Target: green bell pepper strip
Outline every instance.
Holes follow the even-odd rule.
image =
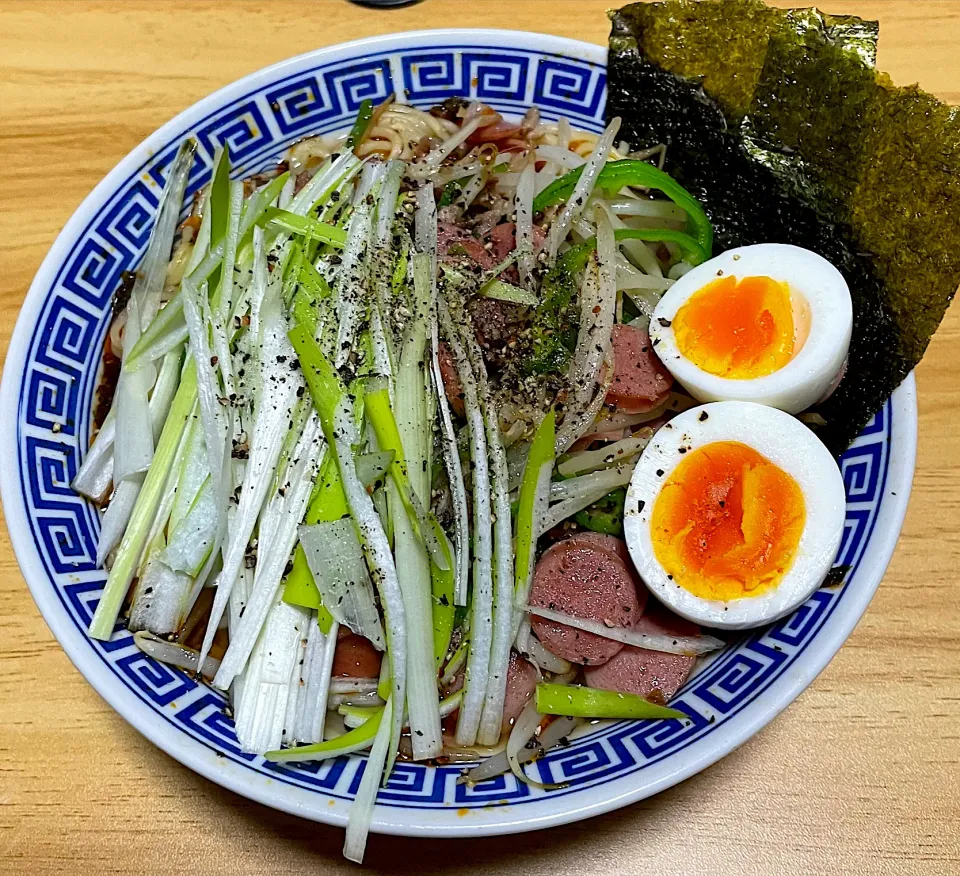
[[[633,239],[656,242],[668,242],[676,244],[681,251],[686,261],[695,266],[701,264],[710,258],[708,250],[703,247],[698,240],[686,233],[670,229],[628,229],[615,229],[614,236],[617,241]]]
[[[623,520],[626,492],[626,488],[618,488],[597,502],[574,515],[575,522],[589,530],[623,538]]]
[[[544,418],[538,428],[528,454],[519,491],[516,525],[515,599],[518,606],[526,606],[533,569],[533,562],[537,538],[536,524],[537,495],[541,479],[541,472],[546,465],[552,466],[555,456],[555,434],[556,416],[552,408]]]
[[[338,737],[318,743],[267,752],[264,756],[266,760],[276,763],[316,760],[321,760],[348,754],[365,749],[372,743],[380,727],[384,710],[381,706],[364,724]]]
[[[639,696],[587,687],[540,683],[536,689],[535,699],[537,712],[571,717],[623,719],[685,719],[689,717],[683,712],[653,703]]]
[[[644,161],[629,159],[608,162],[597,177],[597,188],[616,192],[628,186],[658,189],[687,212],[689,229],[708,256],[712,253],[713,231],[710,221],[699,202],[667,173]],[[580,167],[564,175],[545,188],[534,200],[532,209],[535,213],[566,200],[573,191],[584,169]]]
[[[369,99],[364,99],[360,105],[357,117],[353,126],[345,142],[345,148],[352,151],[362,141],[371,122],[373,111],[373,102]]]

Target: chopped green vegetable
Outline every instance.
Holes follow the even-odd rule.
[[[90,625],[89,634],[95,639],[108,640],[112,634],[120,609],[136,570],[141,553],[146,543],[169,470],[172,465],[190,414],[196,404],[197,394],[197,375],[195,359],[190,358],[185,366],[179,387],[166,420],[151,463],[118,549],[116,557]]]
[[[369,746],[379,730],[384,710],[382,706],[362,725],[338,737],[318,743],[267,752],[264,756],[266,760],[276,763],[323,760],[361,751]]]
[[[327,298],[331,295],[331,290],[327,281],[306,258],[300,266],[299,281],[301,288],[305,288],[313,297],[314,299]]]
[[[438,538],[446,551],[448,559],[448,568],[444,571],[435,564],[431,564],[431,579],[433,603],[432,615],[433,619],[434,651],[437,667],[441,665],[448,651],[454,625],[455,607],[454,603],[455,567],[452,548],[446,535],[438,524],[434,521]]]
[[[519,494],[516,527],[515,601],[519,607],[525,606],[528,600],[530,584],[532,578],[539,524],[539,511],[545,496],[549,496],[549,485],[555,454],[556,414],[552,407],[538,427],[527,457]]]
[[[626,494],[626,488],[618,488],[597,502],[585,509],[577,513],[574,517],[575,522],[589,530],[619,537],[623,537],[623,517]]]
[[[636,695],[581,686],[540,683],[536,689],[535,699],[537,712],[570,717],[649,720],[662,719],[688,719],[687,715],[683,712],[653,703]]]
[[[228,214],[230,171],[229,147],[225,142],[216,163],[211,187],[209,203],[211,227],[211,242],[216,243],[225,237],[228,223]]]
[[[462,187],[458,180],[452,180],[444,186],[438,205],[440,208],[452,205],[462,192]]]
[[[305,523],[310,525],[322,522],[336,521],[349,514],[349,509],[340,479],[338,466],[334,454],[326,454],[305,518]],[[284,584],[283,598],[287,603],[317,610],[319,626],[325,634],[329,632],[333,618],[324,606],[318,589],[311,574],[303,548],[298,544],[294,554],[293,566]]]
[[[210,238],[212,243],[216,244],[225,240],[227,230],[229,214],[230,165],[229,148],[228,144],[224,143],[215,166],[208,204],[208,208],[210,212]],[[216,268],[210,278],[210,289],[217,289],[220,283],[221,265]]]
[[[349,150],[355,149],[363,140],[372,118],[373,110],[373,105],[371,99],[364,99],[361,103],[359,108],[357,117],[353,126],[345,142],[345,148]]]
[[[346,233],[343,229],[336,226],[321,222],[308,216],[301,216],[278,208],[270,207],[264,211],[262,216],[257,222],[262,225],[272,224],[283,230],[293,234],[302,236],[338,247],[343,247],[346,242]]]
[[[334,420],[337,407],[345,392],[342,382],[333,367],[324,355],[305,326],[298,324],[289,331],[288,336],[299,358],[303,374],[312,396],[328,442],[334,443]]]
[[[578,289],[574,269],[561,257],[542,282],[540,302],[535,309],[531,323],[532,354],[523,366],[527,374],[541,374],[564,371],[577,342],[579,317],[576,305]]]
[[[378,444],[381,449],[395,452],[389,470],[392,479],[397,486],[401,500],[412,520],[416,521],[417,514],[412,504],[412,490],[407,470],[404,450],[397,424],[391,405],[388,390],[381,388],[365,394],[367,418],[376,435]]]
[[[527,306],[533,306],[537,304],[539,299],[535,294],[525,289],[498,279],[494,279],[482,285],[478,293],[485,297]]]

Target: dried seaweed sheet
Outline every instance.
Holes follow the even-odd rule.
[[[818,252],[837,266],[848,280],[854,304],[854,332],[846,375],[835,395],[817,409],[825,423],[816,431],[835,454],[843,451],[920,359],[960,282],[960,119],[957,112],[916,87],[899,88],[874,70],[878,25],[854,17],[825,15],[814,9],[774,10],[758,0],[668,0],[656,3],[635,3],[613,14],[610,43],[608,115],[622,117],[621,133],[636,149],[664,142],[668,147],[665,168],[701,200],[716,227],[716,250],[762,242],[792,243]]]

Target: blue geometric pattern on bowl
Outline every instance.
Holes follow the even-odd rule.
[[[593,131],[602,129],[607,77],[602,65],[536,51],[467,45],[370,53],[305,70],[250,93],[177,134],[123,183],[80,234],[50,286],[36,325],[19,391],[18,450],[22,492],[32,534],[51,584],[70,619],[84,635],[106,577],[94,564],[100,523],[95,509],[72,492],[69,486],[86,446],[101,349],[110,319],[110,300],[124,270],[134,269],[145,249],[166,170],[183,135],[193,133],[200,143],[189,183],[191,193],[209,180],[212,156],[219,145],[228,144],[241,176],[274,162],[290,144],[308,134],[336,131],[349,125],[363,99],[381,100],[389,94],[423,107],[454,95],[484,100],[503,112],[516,114],[535,104],[545,119],[566,116],[574,125]],[[555,797],[641,770],[720,730],[727,720],[777,682],[805,650],[814,645],[819,629],[844,602],[847,587],[820,590],[790,617],[732,644],[690,679],[674,702],[690,719],[642,723],[623,722],[600,726],[539,761],[531,770],[544,782],[568,783]],[[273,765],[240,751],[223,695],[140,653],[120,624],[110,642],[88,641],[106,667],[157,716],[222,756],[273,779],[347,800],[356,790],[366,760],[355,757],[304,765]],[[854,580],[876,522],[888,470],[893,410],[889,400],[841,460],[848,498],[846,526],[838,562],[851,567],[847,582]],[[471,787],[455,784],[461,768],[399,764],[378,798],[384,806],[428,809],[451,805],[468,808],[529,802],[546,794],[507,775]]]

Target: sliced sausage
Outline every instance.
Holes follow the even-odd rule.
[[[493,246],[492,253],[497,264],[502,262],[516,249],[516,223],[506,222],[493,227],[490,236]],[[533,236],[534,254],[539,253],[543,246],[546,234],[539,226],[533,225]],[[509,283],[519,284],[519,274],[516,265],[511,265],[502,274],[502,279]]]
[[[462,264],[466,261],[471,261],[484,270],[489,270],[495,266],[494,258],[481,242],[466,231],[448,223],[440,223],[438,227],[438,258],[442,261],[449,263],[458,263]]]
[[[526,705],[534,695],[538,679],[538,674],[535,666],[515,652],[511,652],[507,678],[503,714],[503,731],[509,730],[514,724]]]
[[[381,661],[382,657],[381,652],[377,651],[369,640],[364,637],[356,635],[348,630],[345,635],[341,634],[345,628],[341,626],[336,647],[331,675],[335,677],[364,678],[378,678],[380,674]]]
[[[544,553],[535,568],[529,603],[611,626],[631,628],[640,617],[641,613],[634,576],[631,571],[615,552],[587,543],[576,544],[574,539],[568,539],[553,546]],[[531,615],[531,626],[542,644],[555,655],[582,665],[597,665],[610,659],[624,646],[619,642]]]
[[[615,553],[631,569],[632,563],[626,543],[621,539],[615,536],[591,531],[577,533],[566,539],[564,543],[578,546],[595,547]]]
[[[634,565],[625,541],[613,535],[589,531],[579,532],[567,539],[565,543],[581,546],[595,547],[615,553],[623,562],[633,578],[636,592],[639,613],[634,625],[642,622],[642,617],[648,598],[649,593]]]
[[[625,693],[633,694],[661,702],[668,702],[687,679],[697,658],[690,656],[671,654],[628,646],[603,665],[585,668],[585,680],[588,686]],[[682,636],[696,636],[699,632],[698,626],[672,614],[655,601],[651,601],[647,611],[634,628],[635,632],[650,634],[664,634]]]
[[[614,325],[613,332],[614,375],[606,397],[606,403],[615,406],[618,410],[631,413],[641,413],[651,410],[665,400],[673,384],[672,377],[654,352],[648,333],[642,329],[626,325]]]
[[[590,449],[593,444],[598,442],[607,443],[618,441],[626,436],[627,428],[618,428],[592,433],[578,439],[571,446],[569,452],[573,453],[585,450]]]
[[[490,142],[496,142],[513,138],[521,134],[522,128],[519,123],[510,122],[501,118],[494,122],[478,129],[468,138],[467,144],[472,146]]]
[[[446,343],[440,341],[437,351],[438,362],[445,393],[451,408],[460,418],[465,417],[464,394],[452,353]]]
[[[506,222],[497,225],[492,230],[490,235],[493,245],[493,254],[498,263],[511,254],[516,247],[516,223]],[[534,252],[538,253],[542,248],[546,234],[539,225],[533,225],[533,238]]]
[[[694,637],[700,635],[700,626],[675,614],[657,600],[651,600],[644,615],[634,626],[634,631],[641,634],[669,635],[687,637]]]

